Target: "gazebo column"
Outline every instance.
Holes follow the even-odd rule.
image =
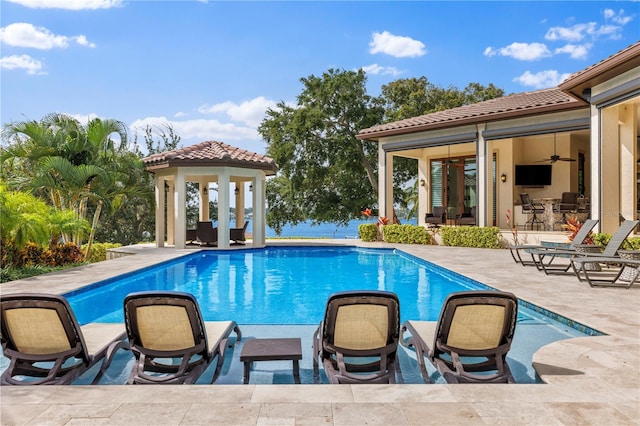
[[[175,218],[174,214],[175,206],[175,180],[168,180],[167,199],[167,244],[171,245],[175,245]]]
[[[236,188],[238,188],[238,192],[235,197],[236,214],[235,217],[235,227],[240,228],[244,226],[245,216],[245,182],[236,183]]]
[[[253,212],[252,240],[254,247],[265,247],[265,228],[266,224],[265,209],[265,180],[264,175],[259,177],[254,178],[252,185],[253,185],[253,196],[252,194]]]
[[[174,228],[175,232],[174,239],[174,246],[178,249],[184,249],[186,245],[186,182],[184,172],[180,170],[178,170],[176,177],[174,197],[175,202],[174,215]]]
[[[229,205],[230,207],[230,179],[229,172],[225,170],[224,172],[219,175],[218,184],[218,248],[229,248],[230,244],[229,236],[230,222]]]
[[[164,247],[165,240],[164,236],[165,232],[165,213],[164,209],[165,205],[165,181],[164,177],[156,175],[155,182],[155,199],[156,203],[155,210],[155,225],[156,247]]]
[[[200,201],[199,212],[199,221],[209,221],[210,216],[209,205],[209,183],[206,181],[200,181],[199,184]]]

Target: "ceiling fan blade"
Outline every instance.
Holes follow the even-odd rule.
[[[576,160],[572,158],[559,158],[558,160],[562,161],[571,162],[575,162]]]

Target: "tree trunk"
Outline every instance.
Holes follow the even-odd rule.
[[[99,201],[96,208],[93,218],[91,230],[88,240],[86,249],[84,254],[85,262],[89,259],[90,254],[93,240],[95,234],[95,230],[97,226],[101,212],[101,208],[103,204],[102,201]]]

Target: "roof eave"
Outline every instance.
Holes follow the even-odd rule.
[[[356,139],[377,141],[383,137],[396,136],[432,130],[462,126],[466,125],[493,122],[503,120],[550,113],[561,111],[569,111],[577,109],[584,108],[588,103],[581,99],[577,99],[569,104],[557,104],[540,107],[482,115],[469,117],[447,121],[442,121],[397,129],[392,129],[356,135]]]
[[[269,175],[274,175],[277,171],[277,165],[273,164],[242,163],[237,161],[222,162],[218,160],[214,161],[208,160],[199,161],[191,159],[189,160],[173,160],[144,165],[146,170],[152,173],[159,170],[180,167],[230,167],[250,169],[261,170],[265,171]]]
[[[584,90],[600,84],[628,71],[635,68],[640,67],[640,44],[636,44],[627,50],[584,71],[572,77],[570,77],[558,86],[559,89],[578,98],[582,98]]]

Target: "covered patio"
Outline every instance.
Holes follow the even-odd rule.
[[[199,221],[203,222],[210,221],[210,192],[215,189],[210,184],[217,184],[218,248],[225,249],[230,248],[231,215],[230,210],[232,198],[235,206],[235,228],[242,228],[244,224],[247,193],[251,192],[252,222],[252,247],[265,247],[266,214],[265,207],[265,185],[267,176],[275,175],[277,168],[275,161],[269,157],[242,149],[217,141],[207,141],[195,145],[151,155],[143,159],[147,171],[155,174],[156,216],[156,247],[163,247],[167,244],[179,249],[185,248],[187,241],[187,182],[194,182],[198,183],[199,205]]]

